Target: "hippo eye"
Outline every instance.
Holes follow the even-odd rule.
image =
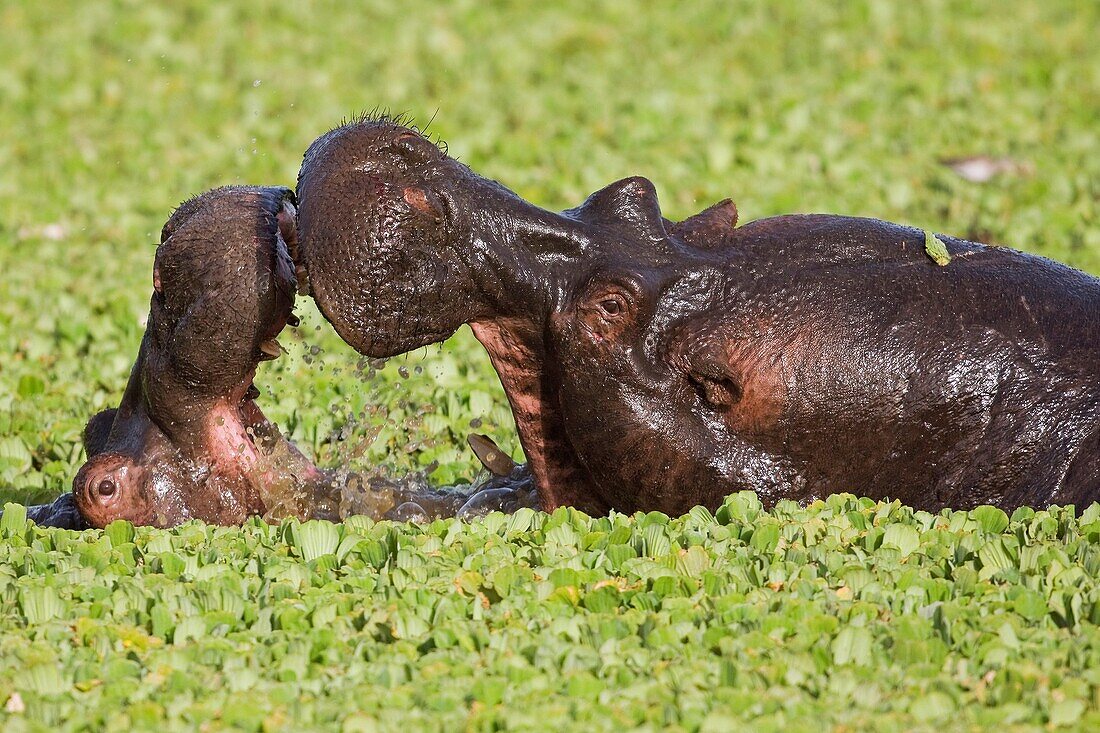
[[[114,495],[117,489],[115,482],[109,478],[104,478],[98,483],[96,490],[99,496],[106,498]]]
[[[625,302],[621,296],[616,296],[603,299],[598,304],[607,316],[619,316],[625,309]]]

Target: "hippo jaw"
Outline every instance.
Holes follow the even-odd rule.
[[[465,323],[531,312],[547,312],[557,296],[559,270],[566,270],[589,243],[575,220],[529,205],[502,185],[476,175],[414,129],[388,117],[361,119],[327,133],[312,144],[305,155],[298,181],[298,265],[308,278],[310,295],[341,337],[363,355],[387,357],[445,340]]]
[[[339,334],[362,354],[383,358],[447,338],[480,307],[473,279],[467,269],[469,261],[454,242],[460,214],[447,202],[450,179],[471,174],[442,153],[437,146],[412,129],[385,117],[358,121],[321,136],[306,152],[298,183],[299,265],[308,277],[310,293]],[[417,302],[416,310],[401,306]]]
[[[165,225],[157,252],[147,328],[120,409],[90,420],[86,441],[90,458],[74,480],[74,498],[89,524],[100,527],[114,519],[128,519],[136,523],[171,526],[192,518],[228,525],[265,511],[264,487],[274,476],[293,471],[304,481],[321,479],[319,471],[295,450],[283,451],[294,458],[293,466],[277,464],[270,444],[282,440],[255,402],[259,394],[253,382],[259,362],[276,358],[282,352],[276,337],[287,324],[298,322],[293,314],[295,274],[289,251],[295,242],[293,197],[283,188],[229,187],[206,193],[183,204]]]

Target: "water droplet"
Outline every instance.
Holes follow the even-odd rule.
[[[260,86],[262,82],[260,79],[255,79],[251,85],[255,88]]]
[[[403,503],[391,512],[389,518],[395,521],[402,522],[407,522],[426,523],[428,520],[428,515],[420,505],[415,502],[409,501]]]

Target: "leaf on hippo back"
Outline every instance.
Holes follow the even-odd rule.
[[[935,234],[929,231],[925,230],[925,252],[938,266],[946,266],[951,260],[951,256],[944,242],[938,238]]]

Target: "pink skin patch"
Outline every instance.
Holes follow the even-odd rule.
[[[207,448],[208,454],[216,467],[229,468],[234,472],[243,475],[250,475],[261,462],[261,454],[246,431],[239,406],[219,401],[209,413],[207,433],[208,437]]]
[[[541,508],[547,512],[564,505],[589,506],[595,498],[587,472],[580,466],[561,433],[559,411],[543,399],[543,377],[540,357],[525,343],[520,332],[524,326],[492,321],[470,323],[475,336],[487,350],[510,403],[520,439],[539,492]]]
[[[239,506],[241,498],[252,507],[240,507],[245,513],[262,504],[263,489],[290,473],[299,481],[306,484],[324,482],[325,476],[310,460],[288,441],[286,445],[289,451],[292,465],[277,465],[275,459],[260,449],[255,442],[254,433],[256,429],[267,424],[268,420],[253,400],[243,397],[254,376],[254,370],[227,398],[216,403],[209,413],[206,426],[206,453],[209,459],[211,472],[207,481],[214,481],[222,504],[227,507]],[[247,496],[242,497],[231,490],[234,486],[239,487],[243,483],[249,489]]]

